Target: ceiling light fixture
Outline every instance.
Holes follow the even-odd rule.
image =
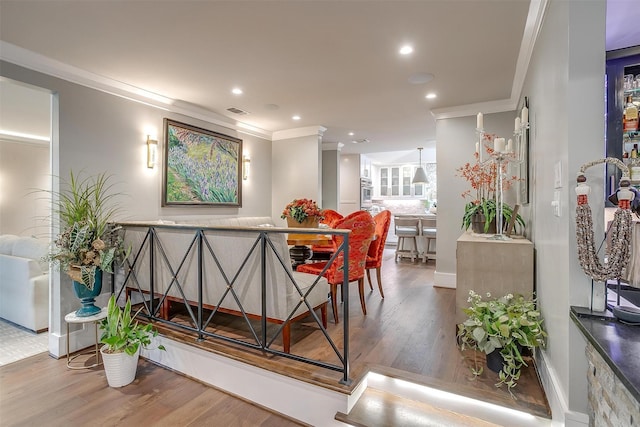
[[[236,95],[240,95],[243,94],[243,90],[239,88],[233,88],[232,91],[232,93]]]
[[[429,93],[424,97],[427,99],[433,99],[437,98],[437,95],[434,93]]]
[[[354,132],[349,132],[348,135],[350,136],[354,136]]]
[[[409,45],[403,45],[399,51],[399,53],[402,55],[408,55],[412,53],[413,51],[413,47]]]
[[[302,119],[301,118],[299,115],[296,115],[292,116],[292,119],[297,121],[298,120]]]
[[[425,172],[422,166],[421,159],[421,153],[423,149],[424,148],[420,147],[418,148],[420,155],[419,165],[418,167],[413,178],[412,183],[413,184],[424,184],[428,183],[428,180]]]

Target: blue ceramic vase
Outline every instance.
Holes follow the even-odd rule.
[[[82,303],[82,307],[76,311],[76,317],[88,317],[100,313],[101,309],[95,305],[95,298],[101,293],[102,287],[102,269],[95,269],[95,280],[93,289],[90,289],[82,283],[73,280],[73,285],[75,293]]]

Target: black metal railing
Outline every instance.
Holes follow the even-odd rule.
[[[125,241],[130,248],[130,254],[120,272],[112,282],[112,292],[118,296],[137,294],[137,303],[144,305],[140,315],[173,328],[194,333],[198,341],[210,338],[262,351],[342,373],[341,383],[349,385],[349,312],[348,259],[349,231],[330,229],[295,229],[296,234],[342,235],[342,242],[332,255],[323,271],[306,287],[298,283],[294,277],[285,236],[292,229],[275,227],[202,226],[146,223],[120,223],[123,229]],[[342,252],[344,259],[344,281],[342,285],[342,350],[334,341],[314,309],[319,307],[308,300],[313,295],[318,299],[317,292],[323,292],[324,280],[322,276]],[[292,320],[306,312],[313,320],[312,325],[318,328],[337,361],[319,360],[274,347],[275,340],[288,334]],[[244,319],[242,326],[248,327],[249,337],[238,337],[236,333],[222,333],[221,326],[216,323],[220,314],[230,312]],[[277,298],[288,299],[286,279],[292,284],[297,303],[275,322],[268,315],[270,305],[278,305]],[[172,303],[178,304],[186,310],[187,323],[169,318],[166,308]],[[246,294],[259,291],[260,295],[260,309],[256,310],[246,306]],[[230,247],[224,245],[234,238],[244,243]],[[268,323],[277,325],[275,332],[268,333]],[[328,301],[328,291],[324,300],[326,317]]]

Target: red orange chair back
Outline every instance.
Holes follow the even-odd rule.
[[[391,212],[387,210],[383,210],[374,217],[375,225],[375,238],[371,243],[369,247],[366,264],[366,271],[369,284],[371,289],[373,289],[370,273],[370,269],[376,269],[376,274],[379,290],[382,298],[384,298],[381,279],[381,268],[385,244],[391,222]]]
[[[348,247],[348,282],[358,281],[362,312],[366,315],[366,306],[364,300],[364,277],[367,253],[375,231],[375,222],[369,213],[365,211],[359,211],[351,214],[336,223],[334,228],[351,230]],[[337,286],[343,284],[344,274],[344,251],[340,250],[336,257],[327,270],[323,274],[330,284],[335,323],[338,323],[337,295]],[[324,261],[315,263],[299,265],[296,271],[315,274],[321,274],[328,262]],[[343,237],[335,234],[332,239],[337,249],[343,242]]]

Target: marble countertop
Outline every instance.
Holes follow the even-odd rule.
[[[571,318],[588,340],[634,397],[640,402],[640,326],[631,326],[619,322],[613,318],[595,315],[588,308],[572,306],[570,313]]]

